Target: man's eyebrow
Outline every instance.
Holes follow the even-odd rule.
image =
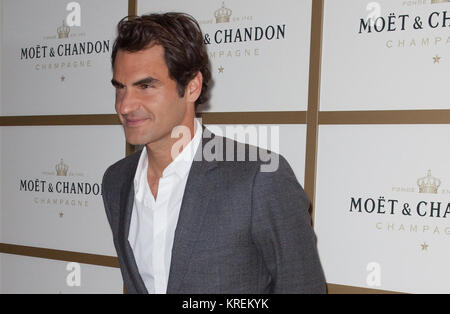
[[[153,84],[157,82],[159,82],[160,81],[152,77],[147,77],[137,81],[132,84],[134,86],[138,86],[144,84]],[[122,88],[126,86],[122,83],[113,78],[112,80],[111,78],[111,82],[113,86]]]
[[[111,84],[115,87],[125,87],[125,85],[121,83],[114,79],[111,79]]]
[[[133,83],[133,84],[131,85],[136,86],[144,84],[152,84],[160,81],[152,77],[147,77],[145,78],[144,78]]]

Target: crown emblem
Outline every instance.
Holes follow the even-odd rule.
[[[62,158],[60,162],[60,163],[55,166],[56,172],[58,177],[59,176],[67,176],[67,171],[68,173],[69,166],[64,163]]]
[[[216,19],[216,23],[228,23],[232,14],[232,10],[225,8],[225,5],[223,1],[222,3],[222,7],[214,12],[214,15]]]
[[[63,22],[62,26],[61,26],[57,28],[58,38],[68,38],[70,31],[70,27],[66,25],[64,19]]]
[[[441,185],[441,180],[432,176],[431,174],[431,170],[428,170],[427,176],[419,179],[417,180],[417,184],[419,187],[419,193],[428,193],[437,194],[439,186]]]

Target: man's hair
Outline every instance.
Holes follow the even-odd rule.
[[[179,96],[183,98],[185,89],[188,84],[200,71],[203,77],[202,91],[195,103],[195,107],[208,101],[208,86],[211,78],[210,65],[208,56],[202,33],[198,23],[192,16],[182,13],[169,12],[162,14],[151,14],[139,16],[129,16],[122,19],[117,26],[117,36],[113,46],[111,58],[113,70],[116,56],[119,50],[130,52],[136,52],[145,49],[154,45],[161,45],[164,49],[164,57],[169,73],[170,78],[176,81]]]

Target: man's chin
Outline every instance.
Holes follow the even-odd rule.
[[[127,143],[134,146],[145,145],[145,143],[138,141],[128,140],[127,138]]]
[[[131,136],[126,136],[126,140],[129,144],[137,146],[138,145],[144,145],[148,143],[148,141],[144,140],[144,139]]]
[[[127,131],[125,128],[125,135],[127,143],[131,144],[132,145],[144,145],[148,143],[148,138],[146,138],[138,134],[134,134],[136,133],[131,131]]]

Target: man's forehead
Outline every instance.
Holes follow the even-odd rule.
[[[164,58],[163,49],[161,46],[154,45],[145,49],[134,52],[119,50],[115,60],[113,75],[117,80],[117,76],[122,76],[145,77],[150,75],[155,76],[168,75],[168,69]]]
[[[147,59],[154,58],[158,58],[156,59],[164,58],[164,48],[160,45],[154,44],[150,44],[152,45],[148,45],[142,49],[135,51],[131,51],[120,49],[117,52],[116,61],[118,57],[119,58],[134,59],[143,58],[149,58]]]

